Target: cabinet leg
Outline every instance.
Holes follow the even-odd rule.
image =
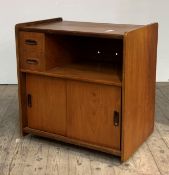
[[[23,137],[27,135],[29,134],[23,131],[25,130],[21,129],[20,134],[21,137]]]

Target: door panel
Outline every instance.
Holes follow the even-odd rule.
[[[120,150],[120,132],[121,120],[119,116],[119,125],[114,127],[114,112],[117,111],[121,116],[121,88],[117,87],[97,84],[88,83],[73,81],[68,81],[67,88],[67,112],[68,110],[67,119],[67,135],[72,138],[78,139],[86,142],[108,147]]]
[[[26,80],[27,98],[30,96],[28,100],[29,104],[27,108],[28,121],[28,125],[31,129],[32,128],[53,133],[55,133],[65,135],[66,127],[66,83],[64,80],[48,77],[36,75],[29,74],[26,76]],[[30,106],[30,102],[31,100],[31,104]]]

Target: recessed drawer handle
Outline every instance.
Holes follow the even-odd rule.
[[[27,64],[36,65],[38,64],[38,61],[34,59],[28,59],[26,60]]]
[[[37,45],[37,41],[29,39],[26,39],[25,42],[25,44],[30,45]]]

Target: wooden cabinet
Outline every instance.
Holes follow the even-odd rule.
[[[158,23],[148,25],[106,24],[64,21],[60,18],[19,24],[16,25],[16,41],[18,73],[21,129],[23,135],[31,133],[37,135],[58,140],[69,143],[74,144],[120,156],[123,161],[128,159],[146,139],[153,131],[154,123],[155,87],[156,62]]]

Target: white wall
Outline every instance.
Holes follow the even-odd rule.
[[[168,7],[169,5],[169,1],[165,0],[161,1],[157,0],[142,0],[138,1],[130,0],[37,0],[39,1],[33,0],[26,1],[24,0],[14,0],[16,1],[8,0],[0,0],[0,84],[4,84],[17,83],[16,64],[15,48],[15,44],[14,25],[17,23],[49,18],[52,18],[60,16],[67,20],[88,21],[99,22],[122,23],[146,24],[153,22],[159,22],[159,35],[157,75],[157,81],[168,81],[169,77],[169,18],[169,12]]]

